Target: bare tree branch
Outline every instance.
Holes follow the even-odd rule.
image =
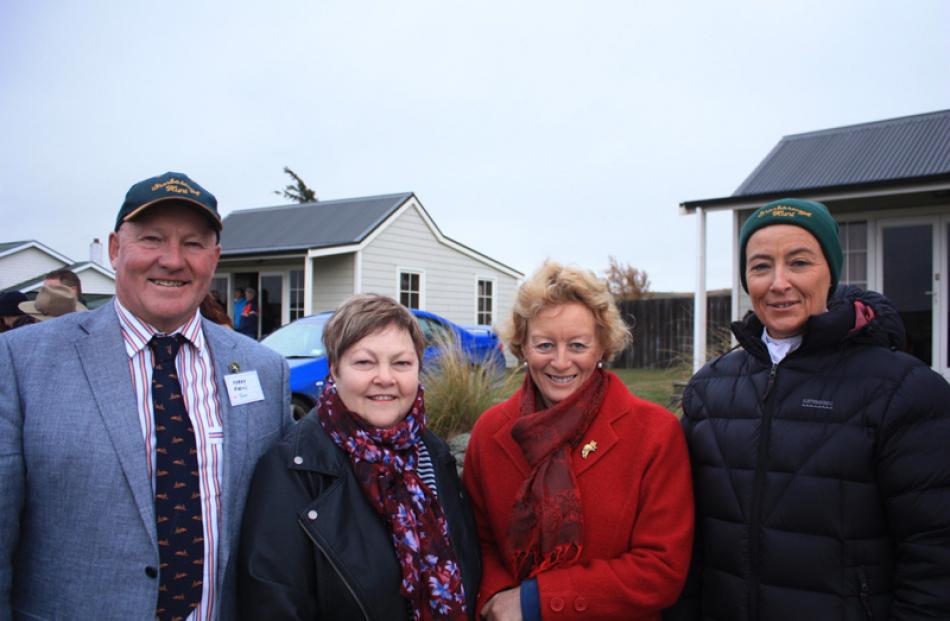
[[[604,274],[607,281],[608,288],[616,300],[633,300],[649,296],[650,282],[646,272],[617,260],[614,256],[609,256],[609,265]]]

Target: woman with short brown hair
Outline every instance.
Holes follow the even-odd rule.
[[[289,434],[261,459],[253,479],[243,523],[239,567],[239,593],[242,617],[251,620],[336,620],[370,619],[389,620],[472,619],[480,565],[471,513],[457,476],[455,461],[444,442],[426,429],[425,406],[419,376],[424,342],[420,328],[409,311],[388,297],[360,294],[345,301],[324,327],[323,339],[330,367],[327,385],[314,410],[296,424]]]

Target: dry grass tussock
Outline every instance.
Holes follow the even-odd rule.
[[[468,357],[463,353],[452,335],[448,335],[437,343],[440,353],[435,362],[425,368],[422,375],[422,382],[425,387],[428,427],[439,436],[446,439],[458,434],[470,431],[478,417],[486,410],[512,394],[521,380],[521,373],[517,370],[506,370],[490,360],[478,365],[470,364]]]

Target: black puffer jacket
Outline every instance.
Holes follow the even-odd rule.
[[[684,395],[684,427],[691,452],[697,507],[697,544],[692,574],[683,599],[667,618],[725,621],[785,621],[950,619],[950,388],[945,380],[914,357],[892,350],[904,340],[901,320],[888,301],[878,294],[847,287],[832,299],[828,312],[808,319],[801,347],[774,366],[761,339],[763,325],[752,315],[732,327],[742,347],[708,364],[692,379]],[[862,307],[873,309],[874,319],[859,329],[854,329]]]
[[[238,592],[241,618],[250,621],[408,621],[408,603],[400,594],[401,574],[388,529],[380,515],[369,505],[344,453],[329,438],[314,412],[300,420],[278,444],[262,457],[255,472],[246,507],[241,536],[238,570]],[[456,471],[456,462],[444,442],[427,430],[423,435],[435,472],[439,499],[445,513],[454,550],[460,565],[469,614],[472,619],[481,571],[478,543],[473,518]]]

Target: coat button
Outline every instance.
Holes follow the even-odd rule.
[[[147,566],[145,569],[145,573],[148,577],[153,579],[157,577],[158,576],[158,572],[156,568],[152,566]]]
[[[318,516],[318,512],[314,510],[310,510],[307,514],[308,519],[312,520],[316,520]]]
[[[561,597],[556,596],[551,599],[550,603],[550,607],[553,611],[558,612],[562,611],[564,609],[565,603]]]
[[[297,465],[302,465],[304,461],[302,457],[300,456],[295,456],[293,459],[293,463]]]
[[[581,597],[577,597],[574,602],[574,609],[578,612],[585,612],[588,606],[585,598]]]

